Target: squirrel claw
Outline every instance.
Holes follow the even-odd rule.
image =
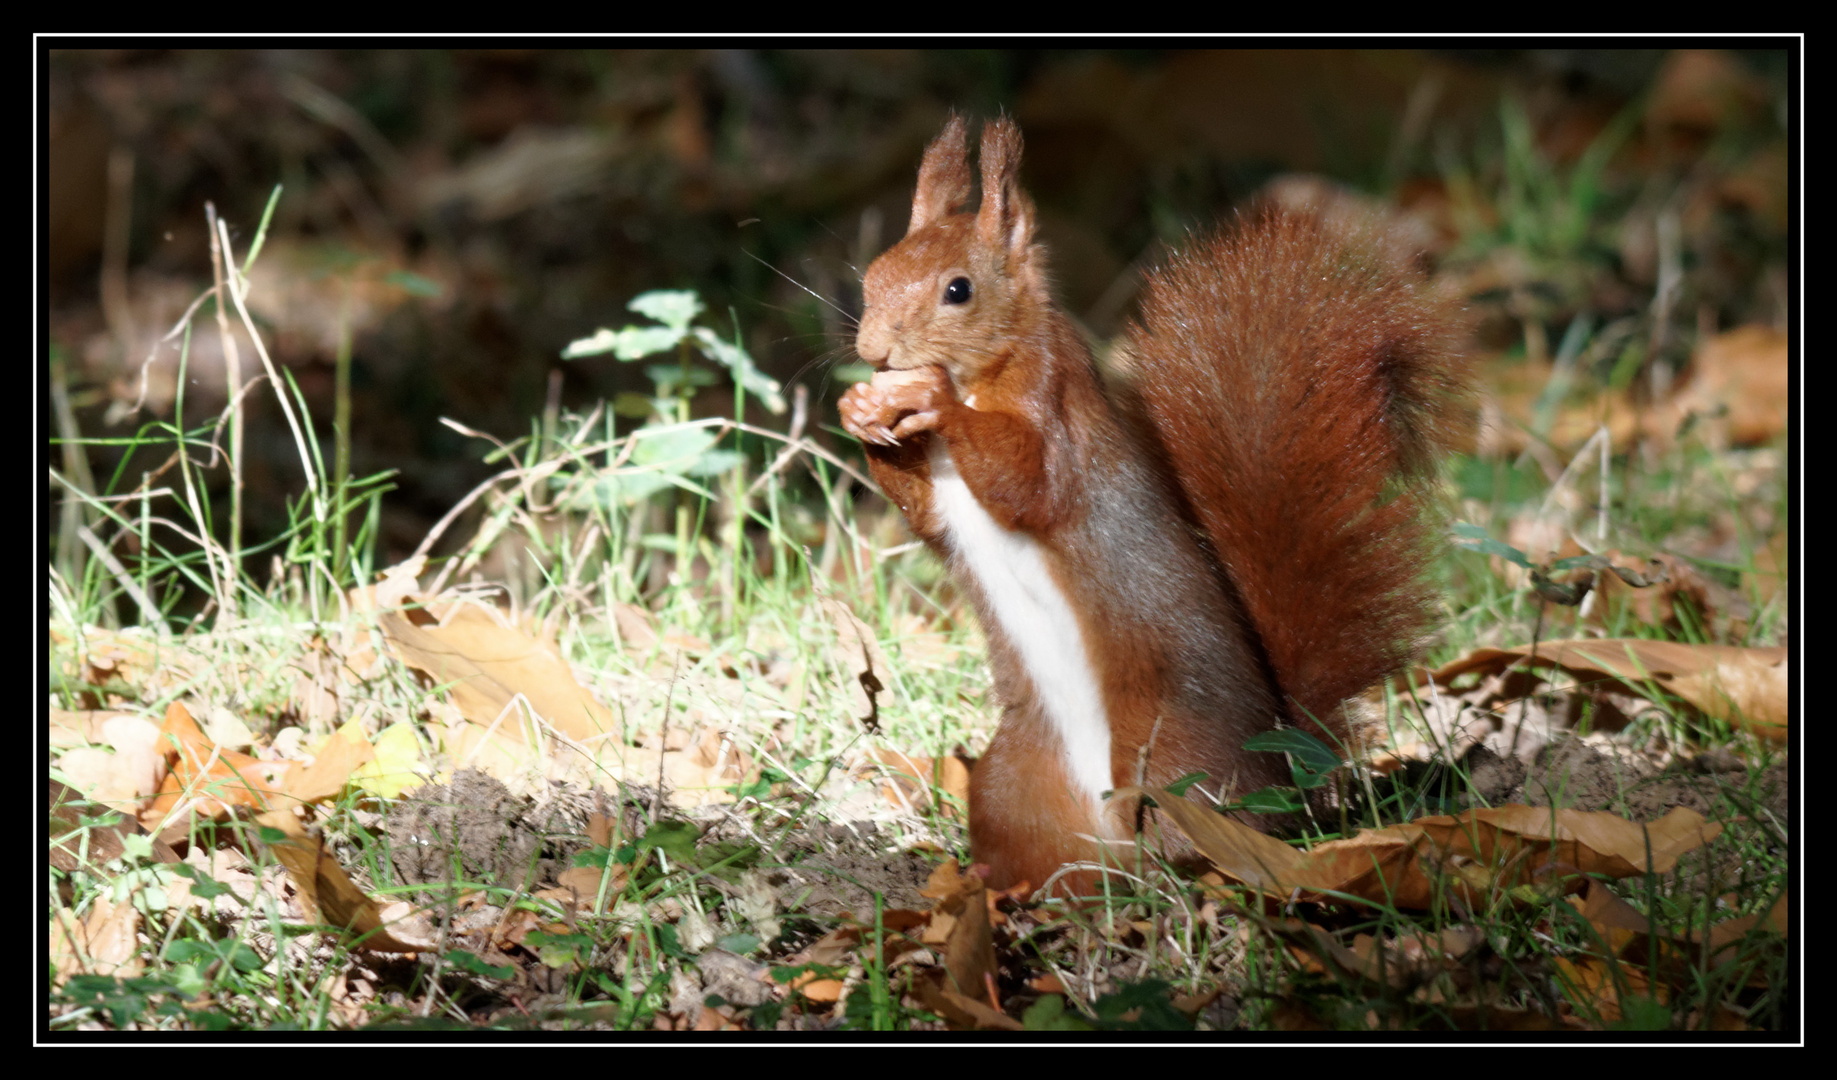
[[[932,409],[920,412],[912,413],[900,420],[892,430],[891,435],[896,440],[933,429],[938,425],[940,415],[938,410]]]

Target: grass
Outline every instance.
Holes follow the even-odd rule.
[[[390,816],[399,798],[354,785],[314,815],[325,848],[379,903],[401,898],[431,914],[441,945],[406,957],[370,952],[291,907],[272,832],[244,815],[194,826],[187,863],[161,862],[154,840],[117,829],[121,816],[80,799],[50,813],[51,839],[75,853],[48,874],[48,923],[74,942],[48,975],[50,1030],[659,1029],[711,1014],[745,1029],[933,1030],[941,1020],[912,988],[945,949],[912,947],[883,871],[913,850],[922,865],[970,855],[947,793],[897,806],[860,762],[873,747],[938,757],[985,745],[996,711],[973,622],[927,551],[910,544],[883,504],[857,496],[849,466],[801,437],[814,418],[800,412],[786,433],[691,414],[692,358],[678,335],[679,379],[660,383],[643,430],[609,410],[544,415],[518,440],[480,438],[481,455],[501,471],[435,530],[460,542],[420,579],[483,598],[531,636],[552,642],[619,720],[626,745],[687,754],[669,740],[715,730],[760,766],[717,807],[682,808],[633,775],[607,797],[557,796],[522,866],[485,873],[457,858],[447,882],[403,881]],[[1550,891],[1504,889],[1477,908],[1451,888],[1427,911],[1334,899],[1290,905],[1193,885],[1190,874],[1158,866],[1112,880],[1096,906],[1004,901],[996,937],[1005,1012],[1034,1030],[1437,1030],[1536,1026],[1695,1031],[1733,1022],[1777,1032],[1798,1022],[1783,939],[1763,927],[1712,942],[1714,924],[1766,913],[1785,897],[1791,839],[1763,787],[1772,760],[1749,743],[1747,763],[1706,780],[1707,817],[1727,825],[1722,838],[1672,871],[1604,886],[1646,921],[1645,943],[1613,938]],[[343,430],[329,463],[297,389],[261,354],[307,476],[284,533],[249,544],[213,515],[207,479],[239,414],[151,423],[129,439],[116,476],[89,478],[71,411],[56,409],[65,465],[54,472],[64,504],[51,579],[51,706],[160,716],[175,700],[215,707],[248,725],[262,745],[311,745],[353,719],[371,736],[398,720],[417,725],[417,769],[446,776],[459,761],[436,733],[450,712],[441,687],[384,658],[375,621],[349,599],[378,575],[377,534],[389,476],[349,477]],[[1754,556],[1791,517],[1776,450],[1733,456],[1686,436],[1656,458],[1613,458],[1593,479],[1624,547],[1652,551],[1715,522],[1734,522],[1734,556],[1693,565],[1730,593],[1752,587]],[[1451,659],[1480,645],[1598,634],[1761,645],[1785,636],[1785,593],[1748,595],[1745,620],[1684,604],[1671,627],[1542,600],[1486,555],[1467,550],[1446,559],[1447,620],[1431,659]],[[1482,247],[1519,243],[1542,258],[1572,259],[1599,225],[1607,148],[1566,178],[1534,158],[1519,116],[1507,108],[1505,186],[1457,170],[1449,187],[1506,213]],[[1461,766],[1348,781],[1343,821],[1321,821],[1304,844],[1453,807],[1476,787]],[[1579,487],[1524,457],[1458,464],[1461,515],[1497,534]],[[1642,710],[1626,743],[1742,742],[1661,696]],[[858,617],[884,654],[877,731],[866,726],[836,605]],[[237,266],[221,230],[224,303],[181,328],[181,367],[191,337],[242,314]],[[539,895],[541,858],[604,873],[577,904]],[[1593,347],[1606,330],[1579,323],[1558,352],[1623,372],[1617,347]],[[721,981],[708,958],[718,954],[755,978]],[[1538,706],[1558,711],[1580,695],[1546,687]],[[547,791],[547,777],[506,769],[526,790]],[[854,885],[852,919],[824,899]],[[1409,704],[1392,696],[1388,722],[1404,728]],[[171,460],[136,476],[127,462]],[[1585,362],[1571,392],[1593,384]]]

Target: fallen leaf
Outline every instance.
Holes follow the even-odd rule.
[[[441,626],[419,627],[398,613],[384,612],[377,618],[390,644],[403,663],[425,672],[437,684],[445,687],[467,720],[486,729],[519,731],[523,719],[513,705],[520,697],[535,714],[575,741],[594,743],[618,730],[614,718],[576,680],[565,661],[525,633],[507,626],[474,604],[458,604]]]
[[[890,667],[872,631],[841,601],[832,597],[819,597],[817,602],[828,618],[837,636],[832,658],[849,689],[853,714],[870,732],[878,730],[879,696],[885,689]]]
[[[381,731],[372,745],[373,758],[358,766],[351,778],[362,790],[386,799],[397,799],[404,793],[423,784],[425,779],[420,772],[422,761],[421,748],[415,724],[405,722],[392,725]]]
[[[1681,854],[1714,839],[1723,829],[1682,806],[1645,826],[1611,814],[1515,805],[1472,810],[1455,817],[1432,817],[1383,829],[1369,830],[1301,852],[1188,800],[1149,788],[1159,813],[1171,819],[1220,872],[1273,898],[1325,899],[1329,891],[1408,909],[1427,909],[1450,887],[1471,904],[1481,904],[1496,892],[1527,885],[1577,888],[1588,874],[1619,878],[1645,875],[1649,849],[1652,872],[1669,871]],[[1122,789],[1117,796],[1138,795],[1138,789]]]
[[[813,972],[806,972],[793,980],[789,985],[791,989],[799,992],[810,1001],[821,1003],[832,1003],[840,999],[844,983],[833,978],[820,976]]]
[[[293,764],[285,761],[264,761],[236,751],[222,749],[211,742],[183,705],[175,701],[169,707],[161,729],[162,743],[170,768],[156,798],[140,813],[141,822],[154,832],[179,823],[179,818],[189,812],[205,818],[215,818],[232,806],[269,807],[271,799],[282,791]]]
[[[65,965],[59,965],[60,974],[81,972],[125,978],[139,975],[144,968],[139,941],[140,915],[130,898],[116,904],[106,892],[95,897],[86,916],[79,922],[72,919],[62,927],[68,947],[67,960],[74,960],[75,971],[66,972]]]
[[[1029,980],[1027,984],[1029,988],[1040,994],[1058,994],[1063,995],[1068,992],[1063,983],[1057,975],[1050,972]]]
[[[935,868],[920,894],[938,900],[934,908],[932,927],[944,927],[943,949],[950,985],[944,988],[972,998],[985,994],[985,980],[997,971],[989,912],[989,901],[985,881],[977,873],[962,874],[954,858]]]
[[[48,741],[51,746],[59,748],[82,746],[110,742],[103,734],[103,724],[110,719],[121,717],[142,719],[135,714],[111,709],[71,710],[52,708],[48,712]],[[157,727],[142,718],[156,733]]]
[[[119,713],[100,713],[76,722],[84,727],[84,737],[107,744],[108,750],[100,746],[82,746],[67,750],[58,758],[58,767],[78,790],[89,798],[125,812],[135,812],[140,801],[157,790],[168,764],[159,728],[144,717]]]
[[[615,626],[628,652],[648,653],[657,646],[659,639],[654,627],[652,615],[645,609],[630,603],[616,602],[611,606]]]
[[[307,833],[290,807],[259,814],[255,819],[259,825],[282,832],[285,837],[269,845],[293,881],[307,910],[317,912],[321,921],[344,932],[351,946],[370,951],[400,953],[428,951],[435,946],[430,927],[413,927],[400,918],[390,926],[375,904],[350,878],[318,838]]]
[[[1790,697],[1787,654],[1784,648],[1754,648],[1630,639],[1556,640],[1514,649],[1481,648],[1429,674],[1438,685],[1448,685],[1465,673],[1496,674],[1522,662],[1562,669],[1583,683],[1614,681],[1637,693],[1653,685],[1673,694],[1709,716],[1739,726],[1770,741],[1783,742],[1787,734]]]
[[[940,997],[961,1015],[969,1018],[976,1029],[1019,1031],[1026,1030],[1022,1023],[997,1010],[979,999],[947,990],[941,990]]]
[[[86,808],[80,805],[86,801],[78,792],[52,779],[49,783],[47,816],[50,862],[59,869],[69,873],[82,864],[86,852],[88,865],[99,866],[122,855],[124,851],[123,837],[145,834],[132,815],[123,815],[113,824],[84,827],[81,816],[101,816],[108,808],[100,806]],[[155,858],[162,862],[176,862],[178,858],[172,847],[155,837],[150,841]]]
[[[871,752],[870,757],[884,767],[891,780],[881,788],[883,799],[897,806],[923,810],[933,806],[932,791],[939,791],[946,797],[936,803],[945,817],[958,820],[968,805],[969,765],[961,757],[953,755],[937,759],[909,755],[889,747]]]
[[[585,826],[585,833],[592,848],[605,848],[610,846],[613,833],[613,823],[611,818],[600,812],[596,812],[589,816]]]
[[[1671,402],[1680,416],[1693,413],[1721,435],[1719,442],[1739,446],[1753,446],[1768,442],[1784,430],[1789,409],[1789,339],[1785,333],[1764,325],[1748,325],[1708,338],[1697,347],[1687,379],[1678,388]]]
[[[556,878],[560,887],[570,892],[577,902],[598,913],[604,909],[594,906],[600,895],[602,877],[609,877],[606,886],[606,897],[609,902],[616,901],[625,887],[627,868],[616,863],[605,868],[588,866],[584,867],[571,867],[560,872]]]
[[[850,962],[862,939],[862,928],[855,925],[845,925],[833,930],[788,958],[784,963],[791,966],[813,964],[830,967],[844,966]]]
[[[374,753],[364,734],[362,722],[354,719],[336,730],[317,751],[312,764],[296,770],[288,779],[284,789],[286,795],[303,803],[319,802],[333,797],[343,790],[358,767],[373,759]]]
[[[425,555],[418,555],[386,569],[372,588],[370,600],[375,606],[369,610],[389,610],[403,608],[419,591],[417,578],[424,571],[427,559]]]

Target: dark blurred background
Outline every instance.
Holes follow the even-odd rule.
[[[859,270],[903,231],[919,153],[951,111],[1016,117],[1026,134],[1025,183],[1035,196],[1063,302],[1096,336],[1112,335],[1131,312],[1139,271],[1187,231],[1217,222],[1280,178],[1304,173],[1385,201],[1443,267],[1462,275],[1484,349],[1534,355],[1550,346],[1523,331],[1527,316],[1558,329],[1580,312],[1676,321],[1680,332],[1652,337],[1681,364],[1700,331],[1786,317],[1788,53],[1757,49],[1740,52],[1123,51],[52,51],[45,60],[47,282],[53,378],[63,378],[85,437],[119,437],[175,410],[177,348],[165,346],[141,383],[142,362],[212,277],[204,203],[228,221],[240,259],[276,183],[284,185],[249,298],[277,361],[296,376],[323,437],[330,439],[332,359],[347,326],[354,356],[353,471],[401,470],[385,508],[383,563],[412,549],[432,522],[487,473],[479,445],[437,423],[442,416],[506,438],[528,433],[557,371],[565,408],[648,387],[638,365],[558,358],[568,341],[638,320],[624,304],[646,289],[695,288],[709,305],[708,325],[739,333],[767,373],[811,388],[814,423],[833,424],[834,366],[850,359]],[[1513,222],[1516,138],[1560,176],[1610,139],[1613,153],[1581,240],[1547,245]],[[249,537],[274,536],[301,481],[297,456],[267,389],[251,397]],[[193,424],[223,408],[221,345],[206,318],[193,338],[184,417]],[[1684,245],[1685,291],[1651,313],[1667,245]],[[99,445],[88,452],[98,487],[109,487],[125,451]],[[130,461],[112,486],[123,491],[171,450]],[[698,413],[731,412],[732,399],[712,390],[695,399]]]

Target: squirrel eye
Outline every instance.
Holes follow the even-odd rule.
[[[950,281],[944,291],[944,302],[953,305],[960,305],[968,302],[972,294],[971,284],[968,278],[959,276]]]

